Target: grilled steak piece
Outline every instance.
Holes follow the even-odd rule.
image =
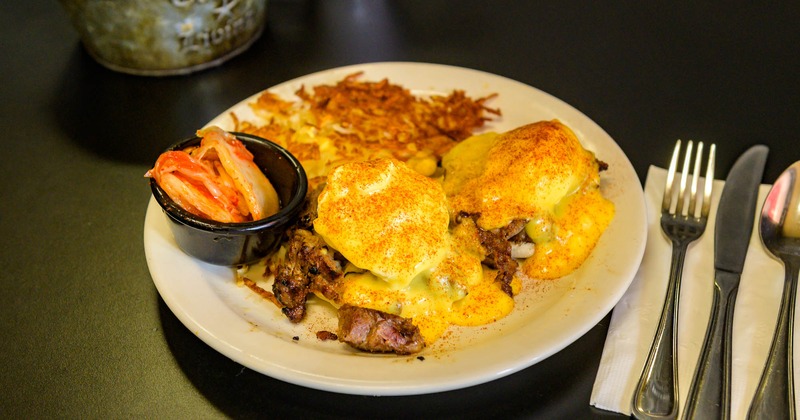
[[[309,184],[316,183],[318,184],[314,187],[309,189],[305,199],[303,208],[299,214],[297,223],[298,227],[309,230],[313,230],[313,223],[317,216],[317,212],[318,198],[325,186],[325,182],[321,182],[316,179],[309,180]]]
[[[334,302],[339,300],[339,294],[337,288],[337,281],[343,275],[341,264],[334,257],[334,252],[328,248],[321,237],[305,229],[293,229],[289,234],[289,238],[285,260],[277,267],[273,288],[273,292],[277,300],[282,306],[282,312],[293,322],[299,322],[305,316],[305,304],[309,293],[318,292]]]
[[[498,270],[494,280],[500,283],[501,290],[513,298],[511,282],[515,273],[518,268],[518,264],[511,254],[511,243],[499,233],[488,231],[479,228],[479,236],[482,246],[486,249],[487,253],[483,263]]]
[[[506,239],[510,239],[514,237],[520,236],[525,234],[525,227],[528,221],[524,219],[514,219],[509,224],[504,227],[497,229],[496,232],[498,234],[502,237]]]
[[[331,340],[338,340],[338,336],[334,333],[329,331],[323,330],[319,331],[317,331],[316,334],[317,339],[324,341]]]
[[[392,352],[401,355],[417,353],[424,348],[424,340],[420,334],[419,330],[409,319],[376,310],[353,306],[345,304],[338,311],[338,339],[358,349],[371,352],[382,353]]]
[[[512,221],[508,226],[503,228],[489,231],[476,226],[478,230],[479,239],[486,252],[486,256],[482,262],[488,266],[497,270],[495,281],[499,282],[501,289],[508,295],[513,297],[511,282],[518,268],[518,263],[512,256],[510,238],[519,235],[524,231],[525,221],[520,219]],[[456,222],[459,223],[465,218],[469,218],[477,222],[480,214],[461,212],[456,216]]]

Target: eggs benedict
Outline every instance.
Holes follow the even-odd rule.
[[[451,325],[468,326],[485,325],[510,314],[523,281],[558,278],[575,271],[585,260],[614,216],[614,205],[600,194],[599,173],[604,165],[582,146],[573,132],[557,120],[530,124],[505,133],[485,133],[468,138],[444,155],[436,178],[423,175],[399,159],[387,158],[345,163],[337,166],[308,198],[308,209],[290,235],[276,268],[273,292],[284,313],[294,322],[302,320],[306,297],[312,293],[338,309],[339,324],[338,339],[360,350],[412,354],[441,337]]]

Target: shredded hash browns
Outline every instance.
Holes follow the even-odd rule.
[[[334,85],[317,85],[310,92],[303,86],[295,93],[299,101],[287,101],[270,92],[263,93],[251,106],[255,114],[268,123],[262,125],[240,120],[234,114],[235,130],[260,136],[284,146],[302,162],[310,177],[326,175],[331,169],[345,162],[384,157],[393,157],[416,165],[421,172],[429,172],[456,143],[468,137],[490,119],[487,114],[501,116],[499,109],[488,108],[485,104],[493,95],[474,100],[458,89],[446,96],[417,97],[411,94],[409,90],[384,79],[378,82],[359,81],[362,72],[349,75]],[[419,165],[420,159],[429,161],[427,165]]]

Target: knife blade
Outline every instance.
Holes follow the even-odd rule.
[[[718,205],[715,226],[715,264],[714,289],[711,314],[699,359],[689,392],[684,414],[685,419],[728,419],[730,415],[730,386],[732,329],[734,308],[740,279],[752,233],[758,190],[762,177],[769,149],[763,145],[757,145],[750,148],[738,158],[728,174]]]

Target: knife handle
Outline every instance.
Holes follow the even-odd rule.
[[[716,271],[715,278],[711,317],[709,322],[700,356],[688,395],[684,415],[684,419],[730,419],[731,356],[733,316],[736,297],[738,292],[739,274],[721,271]]]
[[[793,328],[798,277],[798,270],[800,263],[797,259],[785,260],[786,277],[777,325],[767,361],[754,397],[751,403],[747,417],[748,420],[765,419],[795,419],[795,401],[793,379]]]

